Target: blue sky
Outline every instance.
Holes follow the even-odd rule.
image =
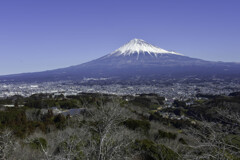
[[[51,69],[60,68],[83,63],[107,54],[113,51],[134,38],[139,38],[167,50],[174,50],[187,56],[199,58],[207,60],[240,62],[240,12],[239,8],[240,4],[240,0],[118,0],[47,0],[8,0],[0,2],[0,75],[47,70]]]

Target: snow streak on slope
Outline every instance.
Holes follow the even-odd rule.
[[[110,56],[115,55],[113,56],[118,56],[122,55],[124,56],[133,54],[138,53],[136,54],[144,53],[151,54],[149,55],[154,54],[156,57],[157,55],[158,54],[168,54],[183,55],[172,51],[168,51],[152,45],[148,43],[143,40],[139,39],[133,39],[128,43],[116,50],[112,53],[111,52]]]

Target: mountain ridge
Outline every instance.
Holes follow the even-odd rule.
[[[85,78],[111,78],[113,77],[120,80],[123,79],[134,79],[134,77],[141,77],[147,79],[160,79],[164,77],[169,77],[174,78],[194,76],[203,78],[220,77],[224,78],[231,77],[236,77],[240,78],[240,64],[235,63],[223,62],[218,62],[208,61],[200,59],[188,57],[176,52],[168,51],[152,45],[140,39],[133,39],[121,47],[111,53],[97,59],[78,65],[52,70],[45,71],[41,72],[17,74],[13,75],[0,76],[0,82],[7,81],[48,81],[71,80],[75,80],[79,81]]]

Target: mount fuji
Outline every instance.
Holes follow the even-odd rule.
[[[170,78],[174,79],[190,77],[198,78],[202,79],[221,78],[225,79],[240,78],[240,63],[233,63],[217,62],[207,61],[199,59],[187,57],[182,54],[172,51],[168,51],[150,44],[140,39],[134,39],[111,53],[92,61],[78,65],[65,68],[47,71],[31,73],[27,73],[3,76],[0,76],[0,82],[24,82],[33,82],[52,81],[69,80],[80,81],[84,79],[111,79],[117,82],[124,80],[134,80],[136,79],[147,80],[165,79]]]

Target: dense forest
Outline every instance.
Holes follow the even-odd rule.
[[[165,98],[154,94],[142,94],[134,96],[127,95],[123,96],[89,93],[79,93],[81,94],[68,96],[48,94],[36,94],[29,97],[16,96],[0,99],[0,159],[39,160],[39,159],[54,160],[119,160],[125,159],[132,160],[167,160],[182,159],[211,160],[215,159],[220,160],[236,160],[240,159],[240,93],[232,93],[228,96],[198,94],[192,103],[188,103],[187,101],[175,100],[170,107],[165,107]]]

